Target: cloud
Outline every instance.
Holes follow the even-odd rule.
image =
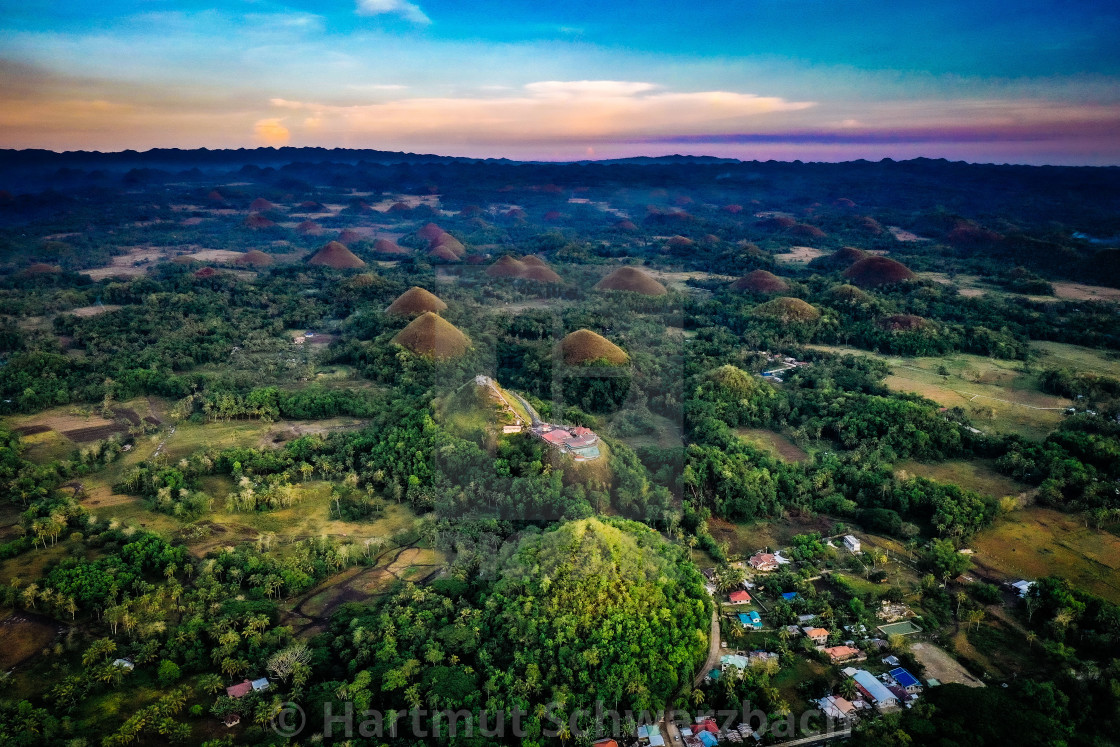
[[[519,91],[504,95],[498,92],[472,97],[428,97],[404,98],[371,104],[339,105],[275,98],[270,101],[275,108],[303,111],[317,121],[319,131],[365,142],[407,147],[419,143],[446,142],[492,144],[515,142],[591,142],[606,139],[652,137],[668,135],[741,132],[750,122],[777,113],[801,111],[815,104],[727,91],[668,92],[649,82],[605,81],[544,81],[527,84]]]
[[[543,81],[531,83],[524,86],[525,90],[533,94],[541,96],[574,98],[579,97],[609,97],[630,96],[655,90],[657,86],[652,83],[605,80],[582,80],[580,81]]]
[[[424,13],[418,5],[407,0],[357,0],[357,14],[364,15],[396,14],[413,23],[426,25],[431,23],[431,19]]]
[[[272,146],[283,145],[287,144],[290,140],[290,132],[288,128],[283,125],[280,119],[274,118],[258,120],[254,126],[254,134],[257,140],[263,144]]]

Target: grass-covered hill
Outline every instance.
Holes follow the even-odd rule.
[[[710,606],[699,575],[679,547],[669,544],[650,528],[635,522],[589,519],[563,524],[554,530],[525,538],[502,568],[491,602],[500,626],[500,636],[512,654],[503,675],[511,682],[545,680],[553,689],[541,695],[546,699],[561,699],[571,703],[589,703],[601,698],[606,704],[627,704],[638,707],[662,707],[676,690],[693,676],[706,656]]]

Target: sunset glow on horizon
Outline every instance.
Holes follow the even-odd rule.
[[[282,146],[354,147],[467,156],[549,160],[690,154],[755,159],[835,160],[928,157],[987,162],[1120,165],[1120,9],[1105,3],[1024,2],[1014,8],[996,1],[892,4],[806,0],[706,3],[702,9],[659,0],[639,5],[577,2],[550,9],[535,3],[355,0],[321,3],[236,2],[225,4],[111,1],[95,4],[51,2],[1,10],[5,42],[0,49],[0,147],[69,150]]]

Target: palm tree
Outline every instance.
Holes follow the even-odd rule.
[[[858,693],[855,681],[850,678],[845,678],[838,686],[838,692],[841,696],[850,701],[855,699]]]

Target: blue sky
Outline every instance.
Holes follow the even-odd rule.
[[[369,147],[465,155],[555,159],[689,152],[752,158],[800,158],[804,160],[928,156],[999,162],[1115,164],[1120,156],[1120,4],[1078,2],[873,2],[797,0],[738,2],[571,2],[546,8],[532,2],[369,0],[342,2],[44,2],[21,4],[0,5],[0,147],[94,148],[233,147],[274,144]]]

